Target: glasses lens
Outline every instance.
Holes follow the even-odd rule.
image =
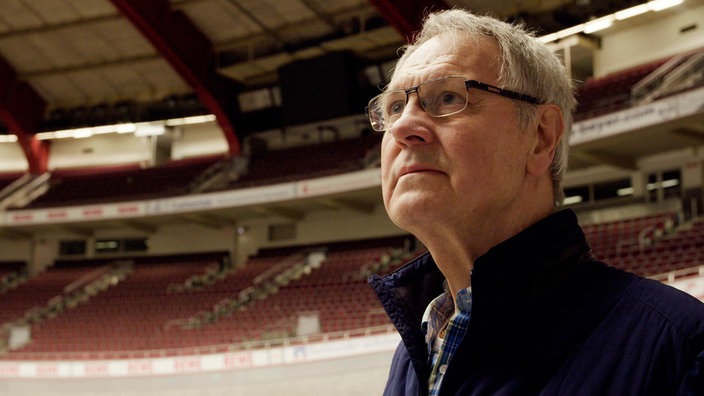
[[[373,130],[378,132],[384,131],[384,120],[379,108],[380,95],[373,98],[369,103],[367,109],[369,120]]]
[[[369,102],[368,111],[370,122],[374,131],[383,131],[389,128],[394,121],[400,117],[406,104],[407,97],[405,91],[401,90],[395,90],[382,93]]]
[[[418,88],[418,95],[425,111],[432,116],[439,117],[451,115],[460,112],[466,108],[468,100],[468,93],[464,77],[447,77],[424,82]]]
[[[372,128],[376,131],[386,131],[400,117],[406,107],[409,93],[416,89],[422,108],[430,115],[434,117],[440,117],[452,115],[461,112],[466,108],[468,101],[467,86],[463,77],[446,77],[423,82],[418,87],[407,90],[394,90],[385,92],[377,96],[370,101],[368,107],[368,114]]]

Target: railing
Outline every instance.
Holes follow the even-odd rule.
[[[248,341],[237,343],[180,348],[145,350],[84,352],[14,352],[4,356],[0,353],[0,361],[63,361],[86,360],[113,360],[154,358],[180,356],[194,356],[248,350],[269,349],[294,345],[302,345],[376,335],[392,333],[397,332],[392,324],[378,326],[301,336],[262,340]]]
[[[0,277],[0,295],[8,291],[17,287],[28,280],[28,274],[27,276],[26,266],[24,268],[12,271],[1,276]]]
[[[651,92],[659,85],[660,85],[665,76],[681,64],[686,57],[681,54],[670,59],[633,86],[631,90],[631,97],[634,104],[642,103]]]
[[[20,177],[15,180],[0,191],[0,206],[4,206],[4,201],[9,198],[20,188],[30,181],[33,177],[31,174],[27,173]]]
[[[698,53],[691,56],[679,56],[672,59],[666,63],[635,85],[632,89],[632,102],[637,105],[648,103],[669,92],[684,88],[702,79],[701,72],[704,61],[704,53]]]
[[[232,181],[237,179],[239,175],[246,171],[248,164],[248,158],[241,156],[224,159],[213,164],[199,175],[189,184],[188,188],[189,194],[195,194],[210,190],[215,190],[226,187]]]
[[[64,293],[70,293],[82,287],[86,286],[102,277],[106,274],[111,272],[112,268],[111,264],[107,264],[99,267],[87,273],[78,279],[64,287]]]
[[[687,268],[670,272],[659,274],[649,277],[651,279],[663,282],[671,282],[679,278],[690,276],[704,276],[704,265],[699,265],[701,266]]]
[[[24,175],[6,187],[0,193],[0,210],[4,210],[10,207],[22,207],[48,191],[51,174],[47,172],[38,176],[27,174]]]
[[[304,261],[306,257],[305,252],[300,252],[292,255],[274,265],[254,278],[252,282],[255,286],[266,282],[265,281],[276,279],[279,275],[284,274],[287,270],[295,265]]]
[[[25,325],[37,323],[54,317],[64,310],[74,308],[80,304],[86,303],[91,297],[115,285],[126,278],[132,270],[132,264],[128,262],[120,262],[118,261],[109,266],[104,266],[90,272],[76,281],[65,287],[62,293],[50,298],[45,305],[40,305],[29,309],[21,316],[13,320],[0,324],[0,337],[3,337],[8,333],[10,328],[17,325]]]
[[[222,316],[230,314],[236,310],[242,309],[257,300],[261,300],[278,291],[279,287],[284,286],[294,279],[298,279],[302,276],[308,275],[314,270],[320,267],[322,260],[313,258],[316,253],[322,253],[315,249],[294,253],[254,278],[251,285],[237,294],[237,298],[227,297],[214,304],[212,309],[202,311],[188,318],[177,318],[170,320],[163,326],[166,331],[173,326],[180,326],[184,328],[198,328],[206,324],[215,322]]]

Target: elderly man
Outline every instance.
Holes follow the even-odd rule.
[[[567,143],[574,103],[572,87],[558,58],[520,27],[457,9],[429,15],[417,40],[406,48],[385,91],[370,101],[368,110],[373,129],[384,133],[382,145],[382,186],[385,208],[394,223],[415,235],[430,251],[387,276],[369,279],[402,338],[394,357],[385,395],[704,395],[704,304],[668,286],[608,267],[593,258],[572,210],[557,211],[567,155]]]

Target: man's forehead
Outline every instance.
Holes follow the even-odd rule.
[[[442,34],[434,37],[423,43],[399,62],[395,71],[389,87],[393,89],[404,88],[417,84],[427,79],[450,75],[459,75],[487,82],[494,82],[498,76],[500,53],[498,45],[494,40],[484,37],[478,39],[474,36]]]

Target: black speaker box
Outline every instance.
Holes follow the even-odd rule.
[[[360,63],[351,52],[332,52],[319,57],[293,62],[283,66],[279,70],[279,79],[281,90],[284,125],[289,126],[297,125],[362,113],[364,109],[359,78],[361,68]]]

